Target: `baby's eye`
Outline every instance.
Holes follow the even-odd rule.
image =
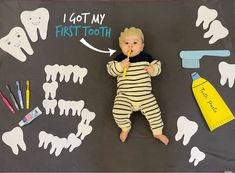
[[[127,45],[128,45],[128,42],[123,43]]]
[[[138,42],[134,42],[134,44],[138,44]]]

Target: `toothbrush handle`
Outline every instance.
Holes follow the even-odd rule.
[[[21,109],[25,108],[24,107],[23,104],[23,100],[21,90],[18,90],[18,95],[20,103]]]
[[[9,102],[2,94],[1,92],[0,94],[2,98],[2,99],[7,106],[11,111],[13,113],[15,113],[15,111],[12,107]]]
[[[26,109],[29,109],[29,105],[30,97],[29,99],[30,91],[28,90],[26,90]]]

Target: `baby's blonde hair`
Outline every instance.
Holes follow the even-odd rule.
[[[125,28],[123,32],[120,33],[119,41],[119,45],[122,43],[127,36],[135,35],[141,38],[144,44],[144,35],[141,29],[133,27],[130,28]]]

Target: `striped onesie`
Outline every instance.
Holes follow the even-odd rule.
[[[121,61],[128,57],[123,54],[118,55],[113,61],[108,62],[107,66],[107,70],[110,75],[117,78],[117,94],[114,103],[113,110],[113,114],[115,121],[120,128],[124,131],[130,130],[131,126],[130,116],[133,111],[140,111],[145,116],[149,123],[154,136],[155,135],[162,134],[163,124],[161,117],[161,112],[154,95],[152,94],[151,77],[149,73],[143,69],[147,66],[151,65],[155,68],[155,73],[151,76],[156,76],[160,74],[161,70],[161,62],[153,59],[151,56],[143,52],[140,53],[140,54],[134,57],[130,57],[130,63],[125,77],[122,76],[123,70],[121,66]]]

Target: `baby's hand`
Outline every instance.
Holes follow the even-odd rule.
[[[151,75],[153,75],[155,71],[154,67],[150,65],[146,67],[145,66],[145,70]]]
[[[130,64],[129,59],[130,58],[125,58],[127,59],[124,59],[121,63],[122,68],[125,69],[123,68],[128,68]]]

